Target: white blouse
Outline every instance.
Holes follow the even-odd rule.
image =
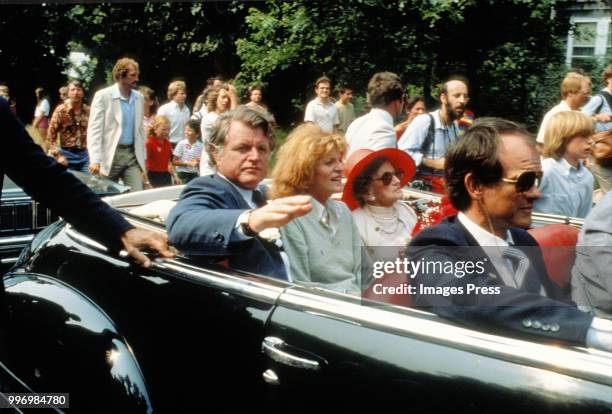
[[[372,260],[387,260],[396,258],[412,238],[411,233],[417,221],[417,217],[414,211],[406,204],[401,202],[397,202],[391,207],[386,207],[367,205],[354,210],[352,214],[360,236]],[[388,247],[397,247],[400,249],[388,249]],[[387,249],[377,249],[377,247],[387,247]]]

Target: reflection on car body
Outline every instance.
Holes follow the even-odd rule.
[[[421,310],[384,304],[353,296],[229,269],[215,262],[194,261],[185,257],[159,261],[146,269],[109,255],[104,247],[59,221],[38,234],[5,280],[11,317],[10,348],[13,358],[5,364],[4,376],[14,375],[27,390],[70,392],[71,409],[106,411],[171,412],[200,410],[250,412],[264,408],[278,412],[359,410],[369,412],[404,411],[431,412],[609,412],[612,407],[611,353],[562,345],[550,345],[468,329]],[[181,186],[112,197],[109,202],[122,210],[131,223],[163,233],[163,224],[131,214],[130,210],[156,200],[177,200]],[[431,195],[417,192],[408,195],[414,200]]]
[[[4,176],[1,199],[0,222],[0,272],[4,274],[16,260],[23,248],[28,245],[36,233],[58,219],[56,215],[40,203],[34,201],[16,184],[9,177]],[[117,183],[101,177],[82,173],[77,171],[67,170],[71,172],[99,196],[108,196],[120,194],[128,191],[129,187]]]

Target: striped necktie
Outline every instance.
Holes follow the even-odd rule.
[[[517,288],[521,288],[523,286],[524,280],[528,270],[530,262],[528,258],[523,251],[518,248],[513,246],[508,246],[510,247],[505,248],[502,254],[505,259],[510,271],[515,285],[513,287]]]

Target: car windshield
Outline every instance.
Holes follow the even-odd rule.
[[[91,189],[95,194],[102,196],[121,194],[128,191],[129,187],[101,177],[99,176],[86,174],[76,171],[68,170]],[[20,190],[20,186],[14,182],[5,174],[3,182],[3,191],[10,190]]]

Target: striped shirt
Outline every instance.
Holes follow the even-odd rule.
[[[184,140],[179,141],[174,150],[173,155],[179,158],[182,162],[187,162],[191,161],[195,159],[200,159],[203,150],[203,146],[202,142],[198,141],[192,144],[186,139],[182,139]],[[176,166],[176,171],[178,172],[199,173],[199,166],[186,167],[188,166]]]

